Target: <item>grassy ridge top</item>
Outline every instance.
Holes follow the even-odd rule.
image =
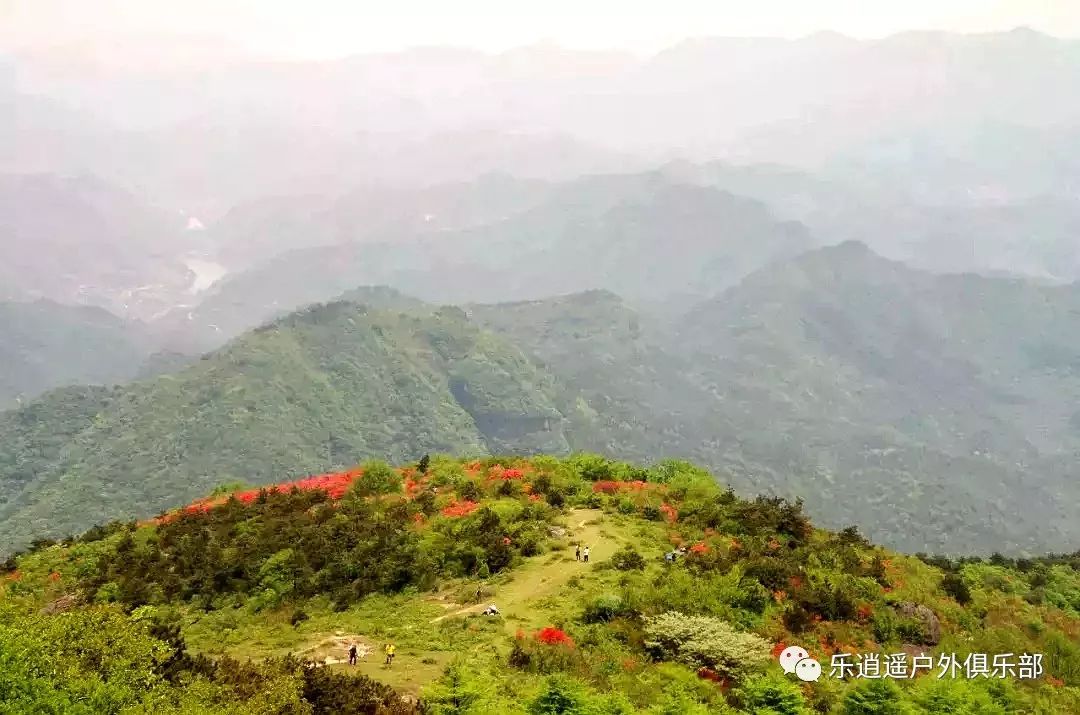
[[[376,699],[374,679],[387,681],[409,700],[383,694],[383,704],[433,712],[839,712],[1074,712],[1080,701],[1080,576],[1077,556],[1026,562],[921,560],[875,548],[852,529],[837,533],[814,529],[798,505],[771,498],[740,499],[690,463],[664,462],[649,469],[587,455],[564,458],[433,459],[395,470],[379,462],[324,479],[214,497],[141,526],[119,523],[9,561],[1,579],[5,617],[31,628],[0,630],[0,648],[36,645],[44,658],[62,658],[69,645],[49,628],[54,619],[96,619],[149,649],[146,689],[168,710],[181,702],[176,683],[196,683],[239,712],[260,712],[234,672],[245,659],[302,705],[330,713],[320,678],[335,678],[336,692]],[[1041,653],[1044,672],[1036,679],[937,679],[936,672],[903,681],[827,678],[805,685],[781,673],[772,656],[782,644],[799,644],[824,662],[841,653],[948,655]],[[378,666],[378,652],[355,667],[337,663],[351,641],[376,649],[389,640],[400,646],[394,668]],[[58,698],[105,676],[86,662],[52,687]],[[304,653],[324,667],[289,672],[286,653]],[[593,562],[583,565],[572,556],[576,545],[591,546]],[[143,690],[116,693],[115,698],[143,704]],[[661,556],[681,545],[687,550],[672,563]],[[3,678],[30,678],[24,663]],[[478,614],[490,602],[501,610],[495,618]],[[37,613],[46,602],[60,614]]]

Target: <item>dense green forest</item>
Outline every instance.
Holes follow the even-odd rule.
[[[471,325],[460,310],[451,308],[421,317],[373,311],[352,303],[337,303],[297,313],[259,329],[180,372],[111,389],[57,391],[24,409],[0,414],[0,547],[41,535],[55,535],[125,516],[146,516],[194,498],[223,482],[273,483],[284,475],[310,473],[353,464],[356,456],[388,455],[396,460],[414,459],[426,452],[566,452],[569,448],[563,422],[550,397],[559,389],[554,377],[537,369],[519,349]]]
[[[773,498],[741,499],[691,463],[667,461],[646,468],[582,454],[564,458],[427,458],[398,470],[380,462],[266,489],[223,490],[145,523],[114,523],[59,542],[41,542],[0,567],[0,712],[366,713],[876,713],[1066,713],[1080,709],[1080,554],[1031,560],[915,558],[873,547],[854,527],[837,533],[814,529],[799,504]],[[832,664],[876,654],[934,663],[916,677],[837,677]],[[1010,658],[1039,654],[1039,668],[982,675],[938,674],[943,654],[965,663],[979,653]],[[821,679],[805,683],[783,672],[777,658],[787,646],[800,646],[824,665]],[[382,665],[382,644],[395,643],[398,657],[391,666]],[[356,643],[364,652],[357,665],[345,663],[346,649]],[[583,545],[592,551],[588,564],[573,555]],[[498,615],[480,613],[496,603]]]
[[[0,366],[0,409],[10,408],[60,386],[80,384],[108,384],[128,380],[136,376],[153,349],[154,343],[148,328],[140,323],[123,320],[100,308],[66,306],[40,299],[35,302],[0,302]]]
[[[56,391],[19,410],[0,413],[0,549],[117,518],[144,517],[197,496],[222,482],[272,483],[290,475],[325,472],[368,458],[415,459],[425,452],[561,454],[581,449],[644,462],[674,457],[705,463],[741,494],[767,493],[804,500],[808,512],[830,529],[855,524],[880,543],[911,552],[1030,556],[1071,549],[1080,537],[1080,524],[1068,508],[1080,498],[1072,470],[1080,443],[1076,410],[1080,380],[1074,368],[1080,352],[1070,327],[1080,305],[1076,288],[996,278],[930,275],[884,259],[858,244],[843,244],[770,266],[672,322],[634,308],[609,291],[593,291],[534,301],[438,308],[385,288],[354,288],[338,302],[281,317],[185,367],[113,389]]]

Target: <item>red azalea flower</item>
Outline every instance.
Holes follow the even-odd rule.
[[[549,626],[537,631],[534,637],[538,641],[547,645],[560,645],[572,648],[575,642],[562,630],[553,626]]]
[[[479,508],[479,504],[469,500],[458,501],[456,499],[443,509],[441,513],[445,516],[454,518],[466,516]]]

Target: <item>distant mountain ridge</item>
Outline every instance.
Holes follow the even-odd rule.
[[[469,324],[458,309],[446,309],[424,317],[373,311],[349,302],[313,307],[263,326],[180,372],[111,389],[90,390],[83,397],[70,390],[51,393],[24,409],[0,413],[0,544],[25,543],[31,535],[83,528],[119,514],[149,514],[234,479],[268,483],[285,474],[321,471],[327,463],[348,466],[359,457],[386,454],[413,460],[425,453],[566,452],[570,448],[563,417],[551,402],[559,388],[556,379],[537,370],[520,351]],[[47,434],[51,447],[36,447]]]
[[[155,340],[147,326],[119,318],[100,308],[67,306],[45,300],[32,302],[0,302],[0,409],[11,407],[57,387],[76,384],[108,384],[125,381],[136,376],[154,348]]]
[[[383,288],[364,288],[347,295],[382,309],[345,302],[309,308],[256,328],[182,371],[112,390],[53,392],[22,410],[0,413],[0,481],[8,495],[0,505],[0,542],[17,543],[17,535],[68,531],[121,515],[147,515],[228,481],[271,482],[282,475],[324,472],[374,455],[411,460],[426,452],[599,452],[649,462],[670,457],[700,460],[741,492],[801,497],[812,515],[833,528],[855,523],[873,537],[906,551],[1035,553],[1067,550],[1080,536],[1069,506],[1080,498],[1072,467],[1080,448],[1080,345],[1074,337],[1080,313],[1080,290],[1075,286],[1048,286],[1013,279],[929,274],[883,258],[860,243],[845,243],[771,263],[672,322],[637,310],[607,290],[518,302],[437,308]]]
[[[101,306],[123,316],[149,319],[184,296],[193,279],[182,260],[185,248],[181,240],[181,219],[151,205],[133,193],[93,175],[0,174],[0,300],[28,300],[44,298],[66,303]]]
[[[177,334],[193,331],[204,347],[213,347],[241,331],[306,304],[329,300],[359,284],[384,284],[434,303],[495,302],[606,288],[637,304],[677,300],[689,301],[714,294],[771,261],[792,256],[816,245],[813,236],[798,222],[777,220],[762,203],[715,188],[673,181],[656,171],[642,174],[596,175],[553,186],[503,180],[494,182],[505,216],[491,215],[485,223],[464,228],[431,231],[396,222],[374,238],[366,236],[362,212],[344,224],[301,218],[305,233],[339,243],[288,252],[229,277],[211,289],[193,309],[174,310],[165,323]],[[482,186],[455,187],[455,195],[475,201],[491,192]]]

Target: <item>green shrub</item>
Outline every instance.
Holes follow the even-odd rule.
[[[570,679],[562,677],[551,677],[546,681],[544,689],[529,705],[528,712],[532,715],[591,715],[592,710],[582,687]]]
[[[677,612],[669,612],[647,619],[644,627],[646,648],[654,658],[675,660],[696,668],[707,667],[724,676],[741,676],[770,660],[771,646],[769,642],[753,634],[738,631],[726,622],[716,618],[705,616],[690,616]]]
[[[611,565],[617,570],[626,571],[635,570],[640,571],[645,568],[645,559],[632,546],[628,544],[614,554],[610,561]]]
[[[797,683],[774,672],[765,674],[747,679],[733,694],[736,701],[744,711],[758,715],[810,715],[802,693]]]
[[[602,623],[610,621],[625,614],[627,610],[626,606],[620,597],[612,595],[604,595],[593,600],[586,605],[582,615],[582,621],[586,623]]]
[[[970,590],[961,575],[957,573],[950,572],[945,574],[942,584],[942,588],[948,595],[954,599],[961,605],[965,605],[971,602],[971,595]]]
[[[860,680],[844,699],[842,712],[846,715],[907,715],[913,712],[912,708],[904,701],[904,695],[900,688],[893,682],[887,679]],[[933,712],[945,712],[934,710]]]
[[[385,462],[375,460],[362,464],[363,474],[353,484],[351,489],[360,496],[365,496],[387,494],[400,492],[403,487],[403,479],[400,473]]]

